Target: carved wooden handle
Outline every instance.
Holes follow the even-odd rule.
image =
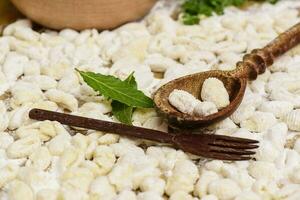
[[[267,67],[273,64],[275,58],[276,58],[283,54],[294,47],[300,43],[300,22],[292,27],[288,30],[281,34],[266,46],[261,49],[257,49],[253,50],[250,54],[246,54],[243,58],[243,61],[237,63],[237,69],[235,75],[241,77],[247,78],[251,80],[255,80],[259,74],[264,73]]]
[[[56,121],[60,122],[62,124],[84,128],[107,132],[109,133],[113,133],[125,136],[133,137],[150,140],[162,143],[174,143],[173,139],[174,135],[172,134],[159,131],[140,127],[133,126],[117,123],[89,118],[71,115],[63,113],[55,112],[46,110],[38,109],[32,109],[29,113],[29,118],[41,121],[45,120]]]

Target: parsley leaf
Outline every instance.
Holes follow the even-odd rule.
[[[113,100],[115,100],[130,106],[142,108],[152,108],[154,105],[153,100],[145,95],[143,92],[131,86],[130,83],[121,80],[115,77],[108,75],[103,75],[99,73],[88,72],[84,72],[77,69],[76,69],[80,74],[85,82],[96,91],[100,93],[104,96]]]
[[[118,101],[114,100],[113,99],[111,106],[112,104],[112,112],[115,117],[121,122],[130,125],[132,125],[132,116],[133,110],[134,108]],[[135,73],[131,73],[124,82],[126,82],[136,89],[137,89],[137,84],[133,75]]]
[[[112,105],[112,111],[113,115],[121,122],[130,125],[132,124],[132,119],[133,107],[119,102],[117,101],[113,101],[111,105]]]
[[[182,11],[181,19],[184,24],[189,25],[198,24],[200,20],[203,16],[212,16],[213,13],[220,15],[224,13],[224,9],[228,6],[241,6],[249,0],[185,0],[181,7]],[[259,0],[262,1],[266,1],[273,4],[277,2],[279,0]]]
[[[137,83],[134,76],[134,72],[133,72],[126,78],[127,79],[123,81],[126,82],[130,84],[133,88],[137,89]]]

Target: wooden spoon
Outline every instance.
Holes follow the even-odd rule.
[[[170,125],[187,128],[193,128],[206,126],[224,119],[232,114],[239,106],[243,98],[247,84],[247,80],[255,80],[259,74],[265,73],[266,67],[273,64],[275,58],[276,58],[295,46],[300,43],[300,22],[282,34],[281,34],[264,48],[260,49],[254,49],[251,53],[244,56],[242,61],[237,63],[235,70],[229,71],[224,71],[216,70],[193,74],[176,79],[164,85],[158,89],[154,95],[154,101],[158,111],[166,117]],[[201,89],[204,81],[212,76],[222,81],[230,96],[230,105],[229,105],[218,112],[214,114],[206,116],[194,116],[180,112],[169,103],[168,98],[171,92],[175,89],[184,90],[194,95],[195,97],[200,98]]]

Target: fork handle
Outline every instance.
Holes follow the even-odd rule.
[[[137,138],[150,140],[162,143],[167,143],[174,144],[173,139],[174,135],[172,134],[160,131],[149,129],[117,123],[88,118],[77,116],[56,112],[38,109],[32,109],[29,113],[29,117],[36,120],[43,121],[43,120],[56,121],[60,122],[62,124],[72,126],[89,129],[118,134],[124,136],[135,137]]]
[[[264,73],[267,67],[273,64],[274,60],[275,59],[300,43],[300,22],[286,31],[282,33],[266,46],[261,49],[254,49],[251,53],[244,56],[242,61],[237,63],[237,69],[234,73],[235,76],[242,78],[247,78],[251,80],[255,80],[259,74]]]

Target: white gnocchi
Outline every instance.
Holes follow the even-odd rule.
[[[284,118],[284,120],[287,124],[290,130],[299,131],[300,131],[300,110],[298,109],[296,110],[290,111]]]
[[[159,0],[152,11],[141,21],[126,24],[115,30],[105,30],[101,32],[95,29],[84,30],[80,32],[70,29],[64,29],[58,32],[52,30],[34,31],[30,20],[20,20],[6,26],[0,40],[0,199],[25,199],[48,200],[63,199],[160,200],[164,199],[177,200],[223,200],[294,199],[299,199],[299,169],[300,157],[299,120],[300,96],[299,72],[300,52],[298,46],[276,60],[274,64],[255,80],[248,83],[243,101],[236,111],[227,119],[208,127],[217,134],[260,140],[259,147],[255,156],[256,161],[228,162],[217,160],[209,161],[157,143],[123,137],[110,133],[66,127],[59,123],[46,121],[40,122],[29,119],[28,115],[29,109],[36,108],[62,112],[109,121],[117,121],[111,114],[111,101],[101,96],[86,85],[74,69],[113,75],[124,80],[133,70],[139,87],[145,94],[150,96],[162,85],[173,79],[189,74],[212,70],[235,70],[236,62],[242,59],[246,52],[262,47],[290,26],[299,21],[299,3],[292,1],[280,1],[275,4],[256,4],[248,9],[226,8],[224,15],[207,17],[194,26],[186,26],[173,18],[173,14],[180,2],[176,1]],[[185,91],[180,91],[169,99],[174,108],[188,114],[202,116],[213,114],[231,104],[227,90],[221,80],[213,78],[205,81],[200,93],[201,101]],[[136,108],[132,117],[134,125],[163,131],[167,131],[167,125],[154,109]]]
[[[201,116],[205,116],[213,114],[217,112],[218,111],[216,105],[212,102],[206,101],[202,102],[194,97],[193,95],[185,91],[176,89],[171,92],[169,96],[169,100],[170,104],[174,106],[176,108],[181,112],[186,113],[192,115]]]
[[[72,95],[59,90],[53,89],[49,89],[45,94],[46,97],[50,100],[71,111],[73,111],[77,110],[78,106],[78,102],[76,98]]]
[[[224,86],[223,82],[216,78],[209,78],[204,81],[201,91],[201,99],[204,101],[212,102],[216,105],[218,109],[221,109],[229,105],[230,104],[229,95],[225,87]]]

